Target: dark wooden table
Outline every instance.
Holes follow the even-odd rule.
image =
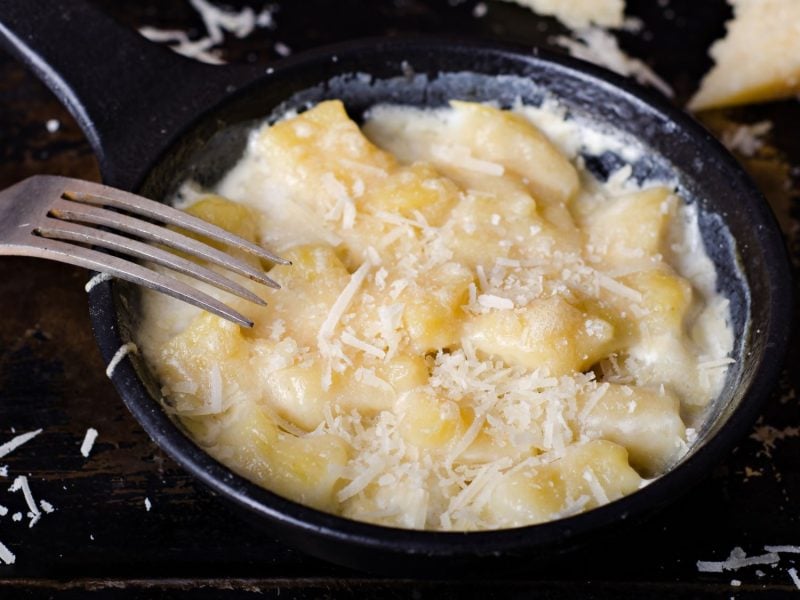
[[[782,554],[778,565],[749,567],[719,574],[698,572],[697,560],[723,560],[738,545],[750,556],[763,554],[766,545],[800,545],[800,419],[796,347],[788,360],[789,368],[754,430],[704,484],[645,525],[545,567],[532,561],[527,571],[464,582],[460,573],[442,571],[441,580],[424,582],[371,576],[338,568],[308,557],[242,522],[159,451],[124,408],[107,378],[91,334],[84,290],[85,272],[62,265],[18,258],[0,259],[0,444],[20,433],[42,428],[42,434],[0,461],[8,467],[8,478],[0,478],[0,504],[10,509],[0,520],[0,541],[17,555],[14,566],[0,566],[0,598],[27,597],[171,598],[176,597],[226,598],[255,595],[302,597],[374,597],[460,598],[469,597],[614,598],[773,597],[798,593],[787,570],[800,564],[800,554]],[[293,52],[348,38],[401,33],[456,33],[540,45],[564,30],[553,20],[539,18],[514,5],[487,1],[485,16],[473,0],[430,1],[406,0],[361,2],[342,0],[338,2],[281,2],[274,12],[275,28],[259,29],[245,40],[228,39],[221,49],[226,60],[267,64],[288,46]],[[99,173],[90,149],[74,121],[43,86],[6,55],[0,54],[0,188],[35,173],[54,173],[96,179]],[[644,19],[643,32],[622,35],[623,45],[632,55],[643,57],[675,88],[676,102],[682,105],[709,64],[705,49],[723,30],[729,11],[723,0],[628,1],[629,12]],[[775,123],[766,148],[747,165],[757,170],[785,229],[795,263],[800,259],[795,218],[800,158],[800,103],[791,101],[715,114],[744,123],[768,118]],[[146,25],[202,32],[202,22],[186,1],[103,1],[98,3],[119,21],[134,27]],[[14,477],[27,474],[34,498],[47,500],[57,509],[29,529],[27,517],[15,523],[11,515],[26,508],[21,494],[6,491]],[[78,451],[88,427],[100,432],[89,459]]]

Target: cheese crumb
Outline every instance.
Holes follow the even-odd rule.
[[[225,32],[231,33],[237,38],[245,38],[257,28],[270,28],[274,26],[273,7],[268,6],[256,14],[251,7],[245,7],[239,11],[225,10],[216,6],[207,0],[190,0],[190,4],[199,14],[205,26],[207,35],[192,41],[184,30],[163,30],[151,27],[141,27],[138,32],[151,41],[171,43],[170,48],[177,53],[192,59],[210,64],[224,64],[223,60],[213,52],[213,48],[225,41]],[[283,44],[279,50],[276,43],[276,51],[280,52],[284,49],[289,50]]]
[[[340,338],[343,343],[371,355],[375,356],[380,359],[384,358],[386,353],[381,349],[360,339],[346,331],[341,334]]]
[[[282,57],[286,57],[291,55],[292,51],[290,47],[284,43],[280,42],[276,42],[274,45],[274,49],[277,54]]]
[[[81,445],[80,451],[83,457],[88,458],[98,435],[98,431],[93,428],[89,428],[86,432],[83,441]]]
[[[151,502],[147,496],[144,500],[144,504],[147,512],[149,512],[151,510],[152,506]]]

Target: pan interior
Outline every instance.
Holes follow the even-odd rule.
[[[751,314],[751,306],[770,290],[765,268],[756,255],[740,261],[742,250],[761,247],[746,210],[735,199],[752,191],[723,153],[706,153],[698,129],[688,130],[634,95],[567,68],[542,61],[523,61],[504,54],[473,64],[457,53],[438,62],[427,71],[415,71],[402,61],[379,61],[368,74],[354,68],[345,74],[334,74],[320,83],[319,69],[276,75],[249,87],[199,120],[191,129],[183,133],[145,178],[138,192],[155,199],[169,198],[184,180],[193,179],[205,186],[212,186],[239,160],[247,142],[248,133],[258,122],[277,119],[291,110],[301,111],[324,99],[342,99],[352,117],[358,121],[367,109],[382,102],[422,107],[439,107],[454,99],[494,103],[507,108],[518,102],[535,106],[552,97],[565,106],[569,118],[583,120],[623,141],[626,146],[642,149],[632,167],[636,180],[668,180],[675,183],[682,198],[697,205],[706,252],[717,268],[719,292],[729,299],[735,343],[733,359],[722,394],[712,405],[697,442],[683,461],[702,448],[743,402],[758,361],[765,351],[764,343],[755,332],[768,329],[768,315]],[[132,286],[117,285],[114,292],[123,338],[130,338],[138,319],[138,290]],[[616,152],[605,152],[598,156],[583,156],[593,173],[602,180],[627,160]],[[160,387],[146,364],[137,359],[135,367],[154,401],[161,402]],[[348,61],[341,60],[338,69],[346,69]],[[495,75],[511,71],[515,75]],[[419,64],[432,61],[423,57]]]

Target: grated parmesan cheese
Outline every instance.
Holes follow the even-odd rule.
[[[505,168],[500,164],[476,158],[472,156],[469,147],[458,145],[434,145],[432,148],[432,155],[437,159],[443,162],[457,166],[474,172],[480,174],[498,177],[502,176],[505,172]]]
[[[329,389],[332,379],[333,360],[343,357],[341,347],[338,342],[333,342],[331,338],[335,329],[367,276],[372,265],[367,261],[360,266],[352,276],[332,306],[317,335],[317,341],[320,352],[326,360],[326,366],[322,378],[323,391]]]
[[[40,519],[42,514],[37,505],[30,489],[27,477],[22,475],[16,477],[12,485],[9,489],[10,492],[22,491],[25,500],[29,510],[28,515],[30,519],[29,528],[32,528]]]
[[[502,310],[514,309],[514,303],[509,299],[489,294],[482,294],[477,297],[478,304],[486,308],[490,308]]]
[[[598,505],[602,505],[607,504],[610,500],[602,486],[597,479],[591,468],[587,468],[583,473],[582,477],[589,485],[591,491]]]
[[[106,374],[108,378],[112,378],[114,371],[123,358],[130,353],[137,353],[138,349],[136,344],[132,342],[125,343],[116,352],[109,363],[106,369]]]
[[[43,429],[37,429],[37,430],[18,435],[0,446],[0,458],[4,457],[22,445],[33,439],[41,433]],[[3,466],[0,470],[0,475],[7,476],[7,467]]]
[[[386,355],[385,351],[373,345],[367,343],[359,339],[353,335],[345,331],[340,336],[341,341],[345,344],[377,357],[382,360]]]
[[[153,27],[145,26],[138,29],[141,35],[150,41],[158,43],[168,43],[173,51],[186,57],[209,64],[224,64],[224,60],[210,51],[216,43],[209,37],[204,37],[197,40],[191,40],[185,31],[177,30],[165,30]]]
[[[642,302],[642,296],[640,292],[622,284],[605,274],[600,272],[595,272],[596,279],[599,286],[619,296],[633,301],[634,302]]]
[[[382,473],[385,468],[385,464],[379,460],[376,460],[366,469],[362,471],[355,477],[343,488],[337,494],[337,498],[339,502],[343,502],[357,494],[369,485],[378,475]]]
[[[712,572],[721,573],[724,571],[734,571],[746,567],[756,565],[770,565],[777,564],[780,559],[778,554],[771,552],[763,555],[748,557],[741,547],[735,547],[731,552],[728,558],[723,561],[697,561],[697,569],[701,572]]]
[[[769,553],[778,553],[776,554],[785,553],[800,554],[800,546],[788,545],[779,545],[775,546],[764,546],[764,550]]]
[[[11,565],[15,563],[16,559],[14,553],[9,550],[1,541],[0,543],[0,562],[1,562],[7,565]]]
[[[794,567],[790,567],[787,571],[793,583],[798,590],[800,590],[800,577],[798,577],[797,569]]]
[[[92,277],[84,286],[87,293],[91,291],[95,287],[101,283],[113,279],[112,275],[108,273],[99,273]]]
[[[330,338],[339,322],[355,296],[356,293],[366,278],[371,266],[370,262],[364,262],[351,277],[349,281],[335,301],[321,327],[318,334],[319,340],[326,340]]]
[[[273,7],[266,7],[256,14],[251,7],[245,7],[237,12],[223,9],[206,0],[189,0],[192,6],[199,14],[204,24],[207,35],[194,40],[190,39],[187,32],[178,30],[164,30],[152,27],[141,27],[138,32],[151,41],[159,43],[169,43],[171,49],[177,53],[192,59],[210,64],[222,64],[225,62],[212,50],[225,40],[225,33],[231,33],[239,39],[249,36],[256,28],[270,28],[274,26]],[[276,44],[276,51],[280,52]]]
[[[223,387],[222,376],[220,370],[219,365],[215,363],[211,367],[208,372],[209,382],[209,397],[208,414],[219,414],[223,409]]]
[[[98,431],[93,428],[88,428],[86,432],[80,448],[80,453],[84,458],[88,458],[90,454],[98,435]]]
[[[576,40],[566,36],[557,36],[553,41],[557,44],[567,49],[572,56],[599,65],[624,76],[632,77],[641,84],[652,86],[668,97],[674,97],[673,89],[645,63],[638,59],[629,56],[620,48],[616,39],[612,34],[605,30],[597,27],[590,27],[575,32]]]

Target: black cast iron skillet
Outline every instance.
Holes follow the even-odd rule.
[[[717,266],[720,290],[730,299],[736,340],[735,359],[723,391],[691,452],[674,469],[634,495],[581,515],[531,527],[478,533],[438,533],[401,530],[358,523],[310,509],[271,493],[232,473],[196,446],[160,407],[158,388],[146,366],[135,357],[122,361],[112,379],[125,403],[153,439],[184,468],[268,530],[305,551],[337,563],[367,570],[441,574],[442,565],[493,568],[516,560],[541,561],[597,539],[625,522],[648,516],[696,484],[745,433],[777,378],[790,331],[790,277],[781,235],[763,198],[728,153],[701,127],[666,102],[623,79],[574,60],[481,43],[422,40],[373,40],[317,50],[276,63],[268,72],[252,67],[211,67],[188,61],[150,44],[79,2],[36,0],[4,0],[0,5],[0,35],[5,46],[29,65],[73,112],[96,151],[105,183],[162,199],[189,175],[210,184],[234,163],[242,151],[246,130],[254,121],[327,98],[342,98],[353,117],[379,101],[438,107],[453,98],[512,104],[517,98],[538,105],[546,91],[560,98],[575,118],[590,118],[648,151],[633,167],[636,177],[673,176],[683,196],[698,204],[705,247]],[[97,341],[106,362],[129,337],[136,318],[136,291],[120,284],[106,283],[93,288],[88,301]],[[585,157],[590,168],[601,178],[620,164],[619,156],[608,154]]]

